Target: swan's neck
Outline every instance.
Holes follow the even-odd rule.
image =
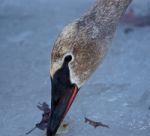
[[[126,10],[126,9],[130,3],[132,1],[130,0],[97,0],[97,1],[94,7],[92,8],[91,13],[91,14],[95,14],[95,21],[98,23],[102,23],[104,25],[116,24],[122,15]]]
[[[118,23],[120,19],[126,10],[128,6],[132,0],[97,0],[94,6],[89,10],[85,16],[81,19],[84,23],[86,25],[89,27],[92,27],[92,25],[97,26],[95,27],[99,29],[100,36],[101,35],[105,36],[113,34]]]

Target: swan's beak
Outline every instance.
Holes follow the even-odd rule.
[[[65,79],[64,78],[62,82],[60,79],[59,81],[57,77],[53,79],[51,79],[52,83],[52,92],[51,109],[51,116],[49,120],[47,131],[47,136],[54,136],[56,134],[57,130],[59,127],[61,123],[71,106],[78,92],[78,87],[74,84],[71,85],[70,82],[65,81]]]

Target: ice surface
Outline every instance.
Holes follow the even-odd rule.
[[[41,118],[41,113],[35,106],[40,102],[45,101],[50,104],[50,83],[49,76],[50,54],[53,44],[53,42],[64,26],[84,13],[93,2],[93,0],[20,0],[0,0],[0,82],[0,136],[24,136],[27,131],[33,127],[35,123],[39,122]],[[125,35],[123,30],[129,26],[119,26],[111,47],[106,58],[103,63],[80,91],[71,109],[65,120],[69,123],[69,132],[63,136],[150,136],[150,111],[148,108],[150,105],[150,60],[150,27],[140,28],[132,28],[135,30],[127,35]],[[142,14],[148,12],[149,0],[135,0],[132,5],[135,9],[137,13]],[[96,129],[84,123],[84,118],[85,116],[91,119],[102,122],[109,125],[111,129],[103,128],[98,128]],[[37,130],[29,134],[32,136],[43,136],[44,132]]]

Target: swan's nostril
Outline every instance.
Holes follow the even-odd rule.
[[[67,55],[64,60],[64,61],[68,63],[72,60],[72,56],[71,55]]]

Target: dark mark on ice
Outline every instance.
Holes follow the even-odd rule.
[[[38,106],[37,104],[37,108],[42,111],[43,111],[42,118],[40,122],[41,123],[37,123],[34,128],[33,128],[25,134],[27,135],[31,133],[31,132],[37,128],[41,130],[45,130],[47,127],[48,121],[50,117],[51,111],[51,109],[50,109],[48,104],[44,102],[41,104],[40,102]]]
[[[96,122],[85,117],[85,123],[87,123],[95,128],[99,127],[103,127],[110,128],[109,126],[100,122]]]

